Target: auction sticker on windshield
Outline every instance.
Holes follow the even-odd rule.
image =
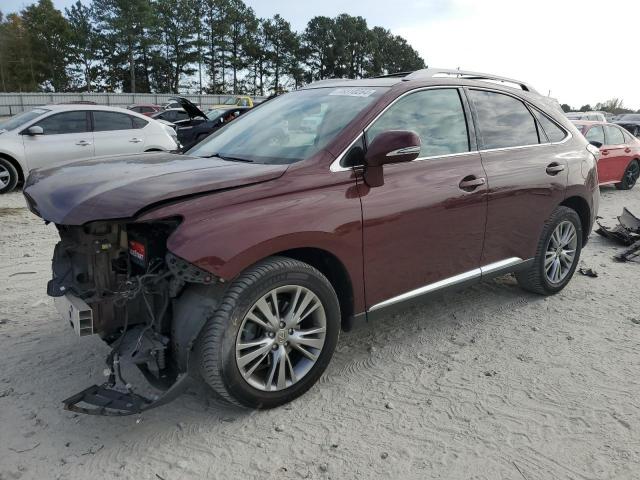
[[[369,97],[377,91],[375,89],[357,88],[338,88],[332,91],[329,95],[336,96],[343,96],[364,97]]]

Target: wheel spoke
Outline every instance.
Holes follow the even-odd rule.
[[[545,258],[544,267],[547,272],[552,263],[555,257],[555,256],[554,252],[549,252],[548,250],[545,254]]]
[[[315,362],[316,361],[318,357],[314,354],[305,348],[301,344],[292,342],[291,344],[293,348],[297,350],[310,360],[314,361]]]
[[[281,348],[281,352],[279,356],[279,363],[277,384],[277,388],[280,390],[286,388],[286,378],[287,356],[286,352],[282,346]]]
[[[279,320],[274,314],[271,309],[270,305],[266,302],[266,298],[264,297],[257,302],[256,302],[255,306],[266,319],[269,323],[273,329],[277,329],[279,326]]]
[[[266,323],[262,320],[252,313],[249,313],[246,318],[250,321],[258,325],[262,328],[267,331],[274,331],[273,325],[270,323]]]
[[[292,345],[297,345],[308,346],[320,350],[324,343],[324,335],[320,338],[309,338],[305,336],[301,335],[295,335],[290,337],[290,341]]]
[[[293,303],[292,307],[294,310],[291,316],[288,326],[294,327],[300,323],[319,307],[320,303],[316,296],[309,291],[305,291],[302,299],[299,306]]]
[[[266,344],[261,347],[243,356],[237,358],[238,367],[242,368],[248,365],[252,361],[264,354],[266,352],[268,353],[271,348],[270,344]]]

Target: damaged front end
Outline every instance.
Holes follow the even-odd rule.
[[[125,415],[138,413],[173,400],[190,385],[189,356],[195,341],[209,314],[215,307],[215,290],[221,288],[221,281],[211,274],[172,254],[166,247],[168,237],[180,223],[179,218],[152,222],[94,222],[81,226],[57,225],[61,240],[56,246],[52,263],[53,277],[47,285],[47,293],[55,299],[56,308],[80,336],[97,334],[112,348],[106,359],[106,382],[100,386],[94,385],[64,401],[65,408],[76,412],[105,415]],[[158,395],[144,395],[124,378],[125,367],[133,365],[138,368],[152,387],[162,392]]]

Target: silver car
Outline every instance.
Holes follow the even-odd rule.
[[[27,177],[30,170],[72,160],[111,155],[140,153],[150,151],[172,151],[178,148],[175,130],[143,115],[122,108],[91,105],[49,105],[24,112],[8,119],[0,124],[0,193],[6,193],[12,190]]]

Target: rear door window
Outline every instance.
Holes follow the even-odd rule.
[[[421,142],[420,157],[436,156],[469,152],[469,140],[465,115],[458,89],[432,89],[421,91],[407,95],[396,102],[377,120],[370,126],[366,133],[366,140],[369,145],[378,134],[390,130],[408,130],[416,132],[420,136]]]
[[[584,137],[589,141],[596,141],[604,145],[605,141],[604,131],[602,126],[596,125],[590,128]]]
[[[100,111],[93,111],[94,131],[98,132],[101,131],[127,130],[133,128],[132,117],[126,114],[114,112]]]
[[[475,107],[477,113],[481,140],[483,149],[490,149],[532,145],[538,144],[539,140],[536,121],[522,101],[508,95],[494,92],[479,90],[469,90],[469,95]]]
[[[624,137],[622,133],[618,128],[611,126],[605,126],[606,131],[607,143],[609,145],[621,145],[625,143]]]
[[[88,131],[87,112],[85,111],[71,111],[52,115],[36,123],[35,125],[42,127],[44,135],[68,134],[75,133],[83,133]]]

